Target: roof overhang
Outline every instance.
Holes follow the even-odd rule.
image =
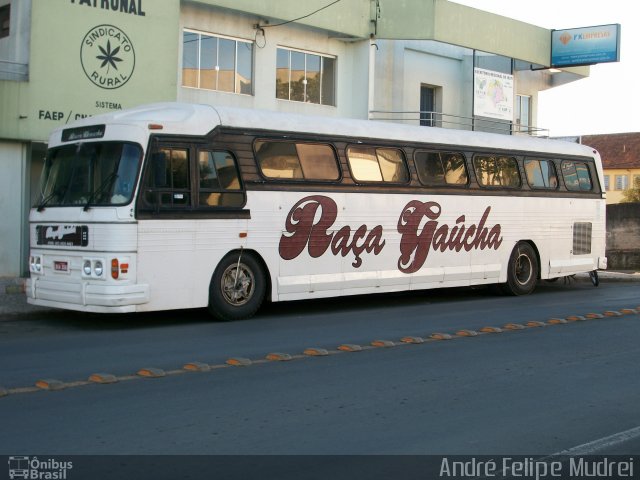
[[[341,1],[322,9],[330,3],[326,0],[279,0],[275,2],[271,0],[197,0],[197,3],[204,4],[255,15],[257,23],[263,24],[268,21],[271,25],[305,16],[319,9],[317,13],[299,19],[294,23],[328,31],[332,36],[350,41],[373,37],[394,40],[431,40],[505,56],[545,67],[550,64],[551,44],[551,30],[446,0],[357,0]],[[588,76],[590,67],[574,67],[563,71],[572,73],[574,78]]]

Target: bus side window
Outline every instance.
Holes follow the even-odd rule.
[[[336,155],[332,147],[327,144],[296,143],[296,148],[305,179],[314,180],[337,181],[340,176]]]
[[[374,182],[407,183],[409,180],[409,175],[404,157],[404,155],[401,150],[393,148],[379,148],[359,146],[350,146],[347,150],[347,157],[352,174],[355,180],[363,182]]]
[[[337,181],[340,177],[340,172],[335,151],[330,144],[268,140],[257,140],[255,144],[255,151],[260,170],[265,177],[272,179],[281,179],[315,181]]]
[[[563,161],[561,165],[562,172],[567,189],[571,191],[588,191],[592,190],[592,182],[588,166],[585,162],[571,161]]]
[[[376,151],[382,174],[384,181],[398,183],[407,183],[409,179],[408,171],[405,163],[404,156],[401,150],[390,148],[378,148]]]
[[[578,177],[580,188],[580,190],[584,191],[588,191],[592,190],[592,184],[591,177],[589,171],[588,164],[580,162],[576,162],[576,170]]]
[[[188,149],[163,148],[151,156],[151,172],[147,173],[145,189],[145,202],[158,208],[187,207],[191,205],[190,185],[189,178]]]
[[[166,170],[166,166],[167,160],[166,151],[160,151],[152,154],[152,161],[151,166],[153,174],[153,185],[158,188],[167,187]]]
[[[347,155],[352,174],[357,181],[374,181],[379,182],[383,180],[379,165],[374,148],[364,147],[349,147],[347,151]]]
[[[199,188],[199,206],[204,207],[242,207],[245,202],[244,192],[242,190],[235,159],[231,153],[226,151],[198,151],[198,158]]]
[[[283,179],[304,179],[302,170],[296,149],[295,143],[291,142],[263,141],[255,141],[255,150],[261,172],[268,178]]]
[[[517,188],[521,186],[521,180],[518,168],[517,160],[513,157],[502,156],[498,155],[475,155],[473,161],[474,167],[476,175],[481,186],[490,187],[496,187]]]
[[[468,176],[465,165],[465,159],[463,153],[451,152],[441,152],[417,151],[414,157],[417,171],[420,182],[427,186],[435,186],[450,185],[465,186],[468,182]]]
[[[527,180],[532,189],[556,189],[558,185],[558,181],[555,167],[552,161],[548,160],[529,159],[525,159],[524,164]]]

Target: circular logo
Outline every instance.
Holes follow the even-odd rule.
[[[559,38],[561,42],[563,45],[567,45],[572,38],[571,35],[565,32]]]
[[[89,80],[99,87],[106,89],[116,89],[126,84],[133,74],[135,66],[135,54],[133,46],[128,36],[120,29],[111,25],[99,25],[90,30],[85,36],[82,42],[80,54],[82,67]]]

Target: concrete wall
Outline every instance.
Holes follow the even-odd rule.
[[[371,0],[351,0],[337,3],[329,8],[321,9],[330,2],[323,0],[196,0],[201,4],[226,9],[246,12],[251,18],[252,23],[259,23],[263,24],[267,21],[274,24],[305,16],[296,21],[301,25],[335,32],[341,35],[346,35],[361,38],[367,38],[372,28],[370,20],[374,14]],[[314,15],[306,16],[311,12],[318,10]],[[391,9],[389,13],[393,13],[396,9]],[[183,7],[188,3],[183,0]],[[189,0],[189,4],[197,2]]]
[[[436,110],[451,115],[471,117],[471,101],[472,59],[470,50],[450,45],[429,41],[403,41],[376,40],[374,98],[372,110],[377,111],[416,112],[420,110],[420,86],[436,87]],[[374,114],[373,118],[393,118],[396,122],[405,117],[404,123],[419,124],[419,114],[392,115]],[[446,127],[457,128],[448,123]],[[456,120],[448,116],[447,120]]]
[[[27,48],[29,67],[28,81],[0,80],[0,138],[27,141],[47,141],[50,133],[53,129],[83,117],[122,108],[128,108],[146,103],[176,100],[176,67],[178,52],[178,23],[180,4],[177,0],[144,2],[145,16],[101,8],[102,2],[71,2],[67,0],[39,0],[31,4],[29,27],[19,49]],[[108,42],[113,49],[117,48],[115,39],[125,38],[121,34],[126,35],[132,47],[131,54],[118,63],[119,71],[107,64],[103,68],[97,57]],[[83,39],[104,24],[114,27],[111,31],[115,36],[105,36],[96,41],[88,42]],[[105,88],[90,78],[94,75],[101,78],[109,76],[109,80],[127,78],[116,88]],[[23,10],[21,1],[11,3],[13,17],[14,4],[18,6],[17,11]]]
[[[0,276],[19,276],[22,272],[23,265],[22,256],[25,255],[23,238],[25,234],[25,217],[26,213],[23,187],[23,180],[26,175],[26,169],[27,145],[19,142],[0,142],[0,216],[1,220],[0,225]]]
[[[608,269],[633,270],[640,270],[640,203],[626,203],[622,204],[607,205],[607,247]]]
[[[9,1],[11,0],[0,0],[0,7],[11,3],[10,24],[10,33],[8,37],[0,39],[0,79],[9,80],[26,80],[28,76],[28,69],[30,49],[31,5],[31,0]]]
[[[409,44],[405,52],[405,59],[404,82],[406,95],[405,100],[405,108],[419,109],[420,103],[420,86],[424,84],[433,87],[437,87],[441,97],[436,99],[436,109],[441,112],[445,112],[452,115],[469,116],[471,106],[465,104],[465,79],[471,76],[471,70],[465,72],[464,65],[464,49],[453,47],[449,45],[429,43],[433,49],[432,53],[426,52],[420,48],[419,44],[424,42],[411,42],[415,45]]]

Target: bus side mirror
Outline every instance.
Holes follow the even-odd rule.
[[[166,176],[167,157],[165,152],[157,152],[152,155],[151,159],[154,184],[155,187],[167,187],[168,184]]]

